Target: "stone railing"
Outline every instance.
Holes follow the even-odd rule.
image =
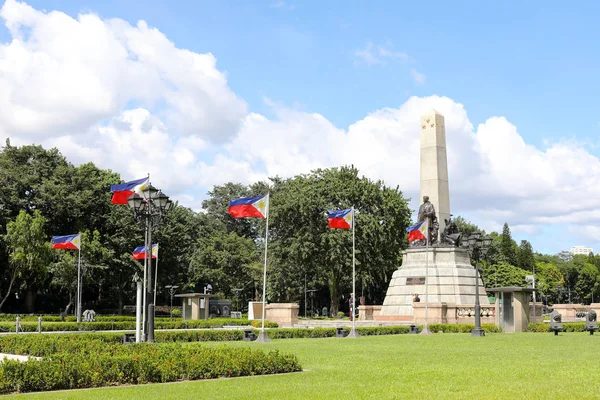
[[[375,320],[378,315],[379,317],[379,313],[382,307],[381,305],[360,305],[358,308],[359,313],[359,317],[358,320],[362,321],[371,320]]]

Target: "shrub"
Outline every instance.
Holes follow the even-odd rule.
[[[249,348],[207,347],[200,345],[184,345],[180,343],[142,344],[124,345],[105,341],[108,335],[47,335],[31,337],[30,335],[0,337],[0,349],[19,354],[31,354],[45,357],[40,360],[30,360],[26,362],[6,361],[0,364],[0,393],[39,391],[94,387],[119,384],[135,384],[153,382],[166,382],[184,379],[200,379],[268,374],[299,371],[301,369],[295,356],[272,351],[268,353]]]
[[[563,332],[584,332],[585,324],[584,322],[573,322],[571,323],[563,323]],[[527,331],[540,333],[549,332],[550,324],[548,323],[529,323]]]
[[[171,312],[174,318],[175,317],[181,317],[182,313],[180,309],[173,309]]]
[[[338,311],[337,314],[337,318],[343,318],[345,317],[345,313],[341,311]]]

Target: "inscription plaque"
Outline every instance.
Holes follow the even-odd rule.
[[[407,277],[406,281],[406,285],[424,285],[425,283],[425,277]]]

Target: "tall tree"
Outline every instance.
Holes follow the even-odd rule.
[[[9,251],[9,260],[10,264],[8,288],[4,289],[4,295],[0,292],[1,301],[0,302],[0,310],[11,293],[17,280],[21,279],[23,283],[27,282],[30,288],[33,283],[39,282],[45,275],[47,271],[47,262],[49,259],[49,251],[50,247],[45,234],[44,229],[45,220],[38,210],[34,210],[33,216],[24,211],[20,212],[15,221],[8,222],[7,229],[6,240]],[[29,300],[26,305],[27,311],[32,313],[33,301]]]
[[[468,221],[462,216],[458,216],[453,218],[454,223],[455,222],[458,227],[460,232],[463,239],[464,240],[474,233],[478,232],[485,235],[485,231],[481,230],[478,226]]]
[[[522,240],[519,247],[518,256],[518,266],[523,269],[532,272],[535,266],[535,262],[533,250],[532,246],[530,242],[526,240]]]
[[[504,223],[502,234],[500,236],[500,250],[502,258],[504,262],[513,265],[518,265],[517,249],[517,245],[512,238],[510,229],[507,223]]]
[[[287,180],[275,194],[272,201],[272,225],[277,244],[273,246],[273,260],[279,270],[274,274],[287,273],[287,281],[291,282],[291,271],[295,271],[295,288],[303,288],[302,274],[307,274],[310,280],[316,276],[322,277],[327,284],[330,298],[329,311],[334,314],[339,310],[342,297],[347,298],[351,290],[352,256],[352,231],[328,229],[326,211],[332,209],[342,209],[354,206],[358,211],[356,218],[356,258],[359,277],[366,277],[369,287],[375,295],[381,297],[387,288],[391,274],[400,266],[401,250],[407,246],[406,236],[397,232],[404,232],[410,221],[410,211],[399,189],[387,187],[380,181],[372,181],[364,177],[359,177],[358,171],[353,167],[314,170],[311,174],[301,175]]]

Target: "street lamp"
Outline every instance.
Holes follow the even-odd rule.
[[[146,318],[145,340],[148,342],[154,342],[154,304],[152,304],[153,295],[152,274],[152,249],[152,228],[157,227],[165,213],[171,209],[173,205],[172,201],[163,192],[148,184],[141,194],[135,193],[126,200],[133,213],[134,218],[144,224],[146,231],[146,244],[145,242],[147,265],[147,275],[148,279],[144,283],[146,287],[146,298],[144,307]]]
[[[305,291],[309,293],[310,293],[311,301],[311,313],[313,316],[314,318],[314,292],[319,291],[316,289],[309,289]]]
[[[471,258],[475,259],[476,263],[475,268],[475,327],[470,334],[473,336],[485,336],[485,332],[481,327],[481,310],[479,296],[479,282],[480,278],[478,266],[479,261],[486,256],[487,253],[492,240],[489,236],[481,237],[481,233],[476,232],[467,238],[467,250]]]
[[[174,285],[166,285],[165,288],[168,289],[170,296],[170,318],[172,321],[172,317],[173,299],[174,295],[176,291],[176,289],[180,286]]]

